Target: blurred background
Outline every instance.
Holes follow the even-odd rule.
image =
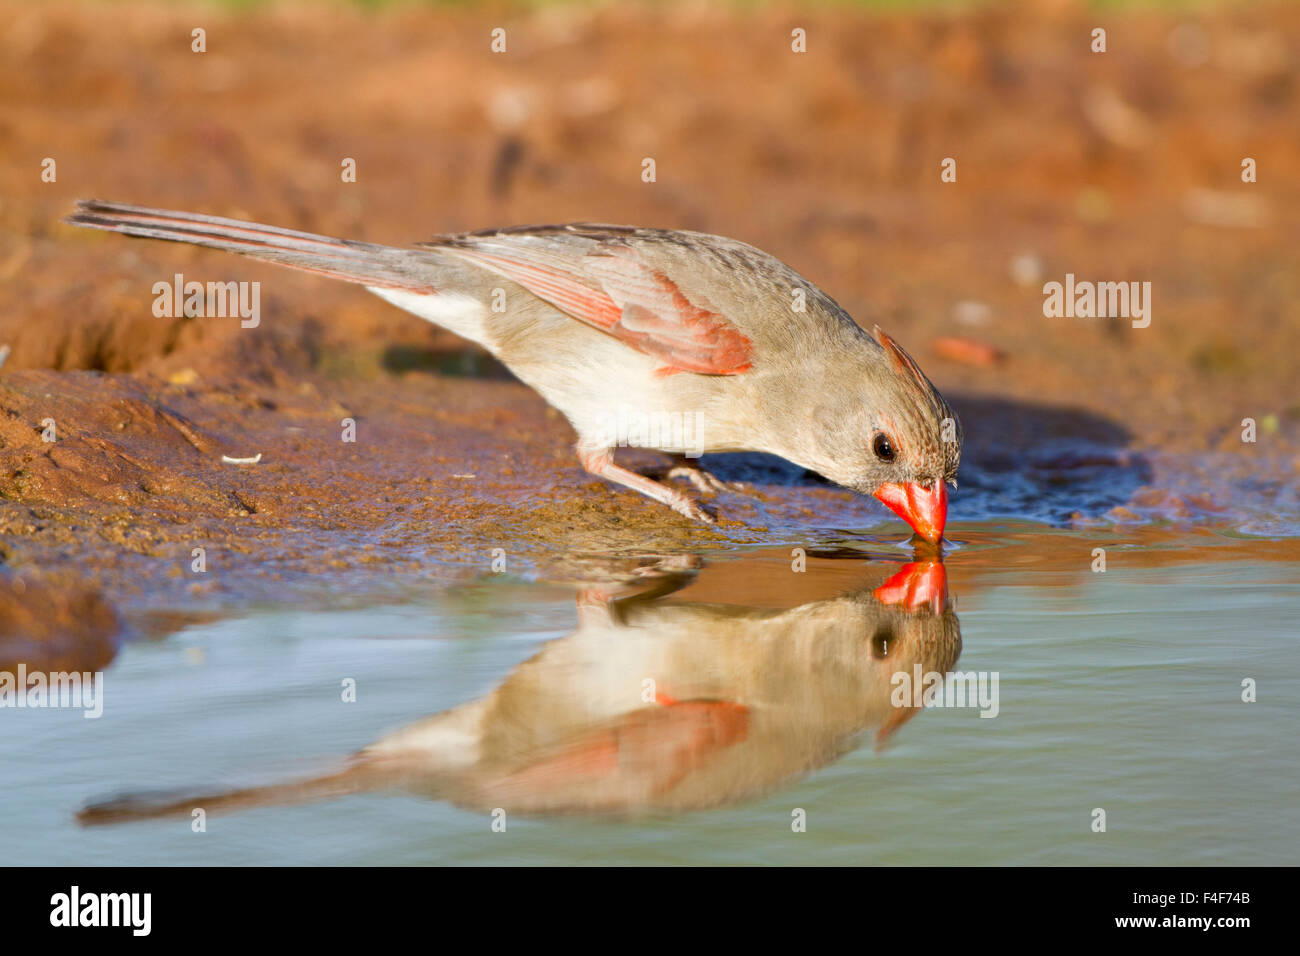
[[[209,278],[263,278],[272,270],[203,252],[121,241],[59,225],[78,196],[198,210],[396,245],[449,231],[522,223],[590,220],[697,229],[738,237],[772,252],[823,286],[863,323],[879,322],[915,353],[939,387],[1074,404],[1122,421],[1145,441],[1194,449],[1236,438],[1242,415],[1295,417],[1294,360],[1300,341],[1297,225],[1300,9],[1289,3],[752,3],[56,3],[4,4],[0,42],[0,342],[12,348],[6,369],[90,369],[170,375],[243,373],[264,360],[369,373],[436,365],[464,346],[351,288],[277,273],[262,308],[276,319],[253,338],[229,323],[154,318],[138,277],[168,276],[182,265]],[[1081,279],[1153,282],[1154,322],[1143,331],[1114,320],[1044,319],[1042,284],[1070,273]],[[941,161],[957,160],[957,182],[940,182]],[[1242,183],[1242,158],[1256,160],[1258,182]],[[57,159],[57,182],[41,181],[43,158]],[[340,162],[356,159],[356,183],[341,182]],[[193,29],[206,30],[206,53],[191,51]],[[643,159],[656,160],[656,183],[642,182]],[[1106,53],[1091,52],[1096,27],[1106,29]],[[805,30],[806,53],[793,52],[793,30]],[[505,30],[505,53],[491,50],[495,28]]]

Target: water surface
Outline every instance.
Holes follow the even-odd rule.
[[[1149,529],[1109,543],[1105,573],[1092,571],[1098,533],[986,522],[954,527],[940,596],[932,579],[908,595],[907,554],[886,537],[855,536],[816,551],[799,574],[786,548],[742,550],[723,557],[644,559],[657,573],[574,587],[493,576],[414,604],[315,611],[270,608],[125,646],[105,675],[104,717],[90,721],[74,710],[5,710],[0,759],[8,785],[2,827],[11,858],[51,864],[806,863],[1293,864],[1300,836],[1295,608],[1300,605],[1300,572],[1289,543],[1209,531]],[[75,814],[89,803],[140,790],[198,794],[332,773],[340,759],[405,726],[429,736],[427,717],[456,709],[462,741],[435,727],[434,757],[372,776],[365,791],[209,815],[206,833],[192,833],[189,815],[80,827]],[[890,703],[890,675],[913,666],[999,675],[997,716],[983,719],[978,707],[901,710]],[[1242,680],[1258,681],[1258,702],[1242,702]],[[341,701],[343,679],[356,680],[356,703]],[[1092,832],[1094,809],[1106,810],[1106,833]],[[504,833],[492,828],[496,808],[504,811]],[[647,702],[641,675],[657,680]],[[800,809],[807,831],[791,830]]]

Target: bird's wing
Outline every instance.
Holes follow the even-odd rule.
[[[663,362],[662,374],[681,371],[728,376],[748,371],[752,366],[753,345],[734,323],[696,295],[693,302],[670,276],[638,251],[647,234],[631,227],[583,225],[542,226],[442,237],[421,245],[455,256],[511,280],[567,314]]]

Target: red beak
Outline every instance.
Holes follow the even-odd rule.
[[[931,488],[916,483],[888,483],[881,485],[873,495],[910,524],[918,535],[936,545],[942,537],[947,514],[947,492],[942,480],[937,480]]]
[[[910,563],[873,591],[874,596],[884,604],[902,604],[907,611],[914,611],[928,604],[936,614],[940,614],[947,599],[946,572],[944,565],[938,562],[925,561]]]

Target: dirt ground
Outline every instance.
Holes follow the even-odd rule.
[[[571,552],[696,550],[771,540],[772,530],[848,507],[849,493],[812,484],[793,502],[772,491],[731,503],[720,527],[707,530],[580,472],[567,423],[482,352],[356,289],[205,250],[122,239],[60,224],[80,196],[187,209],[397,245],[452,231],[518,223],[592,220],[695,229],[739,237],[777,255],[823,286],[866,326],[877,321],[909,348],[963,416],[971,469],[1009,469],[1061,435],[1125,450],[1229,454],[1291,486],[1300,472],[1300,403],[1293,388],[1300,341],[1300,154],[1300,6],[1278,3],[1120,12],[1055,1],[949,10],[866,12],[843,6],[617,5],[478,6],[283,4],[256,6],[49,3],[0,5],[0,348],[10,348],[0,378],[0,625],[55,642],[66,627],[24,617],[33,594],[111,634],[121,608],[143,629],[289,593],[340,601],[486,569],[492,547],[560,569]],[[155,318],[152,285],[179,272],[202,281],[261,280],[261,326],[243,330],[237,318]],[[1069,273],[1081,280],[1152,282],[1152,322],[1044,317],[1042,284]],[[1145,485],[1130,502],[1138,510],[1175,493]],[[1241,445],[1242,418],[1259,421],[1260,443]],[[1095,26],[1107,29],[1107,53],[1089,50]],[[357,442],[340,442],[342,419],[357,421]],[[507,52],[491,52],[492,28],[506,29]],[[357,182],[340,181],[342,159],[356,159]],[[1242,158],[1255,159],[1258,182],[1242,183]],[[957,182],[941,182],[941,162],[956,158]],[[806,30],[807,53],[791,51],[793,29]],[[206,30],[206,53],[191,51],[193,29]],[[195,547],[215,574],[192,574]],[[645,157],[656,160],[656,182],[641,180]],[[56,181],[41,180],[46,157],[56,160]],[[258,465],[221,463],[261,453]]]

